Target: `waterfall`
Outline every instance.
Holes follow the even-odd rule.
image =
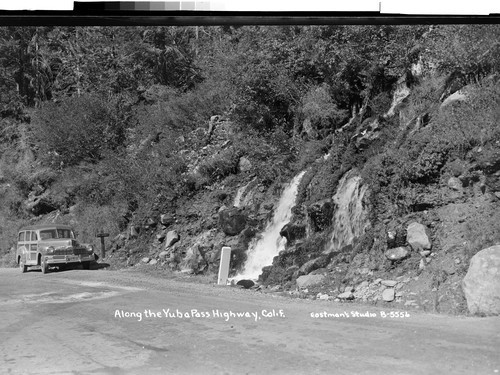
[[[370,225],[368,219],[366,210],[363,206],[363,199],[367,189],[366,185],[361,186],[361,178],[352,171],[348,171],[343,177],[340,182],[333,200],[336,206],[333,222],[334,228],[328,250],[330,252],[335,252],[339,251],[344,247],[352,244],[354,239],[359,237],[364,234],[366,228]]]
[[[286,239],[281,237],[279,234],[284,225],[290,221],[292,214],[291,210],[295,204],[299,183],[305,172],[303,171],[294,178],[285,188],[281,196],[273,217],[271,221],[267,224],[266,228],[259,239],[251,243],[248,252],[248,257],[243,269],[234,279],[252,279],[256,280],[262,272],[262,268],[271,265],[274,257],[285,248]]]

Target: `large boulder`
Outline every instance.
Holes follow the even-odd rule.
[[[331,199],[326,199],[314,203],[307,208],[307,212],[310,224],[311,229],[315,232],[322,231],[331,225],[332,220],[333,216],[334,207],[333,203]]]
[[[165,242],[165,248],[168,248],[172,246],[177,242],[180,240],[180,236],[178,234],[175,230],[171,230],[173,231],[169,231],[166,235]]]
[[[500,315],[500,245],[496,245],[482,250],[472,257],[468,271],[462,283],[463,290],[466,298],[469,311],[473,314]]]
[[[296,282],[299,289],[303,289],[311,286],[319,284],[325,280],[327,276],[323,275],[305,275],[298,278],[297,278]]]
[[[188,273],[200,273],[206,268],[208,264],[200,251],[199,247],[196,245],[188,249],[184,258],[181,262],[179,266],[181,272]]]
[[[418,251],[427,250],[431,249],[432,245],[429,236],[427,232],[427,228],[423,225],[417,222],[413,222],[408,226],[407,231],[407,241],[408,243],[414,251]]]
[[[304,225],[300,224],[292,223],[288,223],[281,229],[280,234],[281,236],[286,238],[288,244],[292,244],[298,239],[304,238],[306,235],[306,229]]]
[[[231,208],[226,208],[219,211],[219,226],[222,231],[227,235],[233,236],[238,234],[246,227],[247,217],[239,208],[233,207]]]

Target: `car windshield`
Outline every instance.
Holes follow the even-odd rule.
[[[59,238],[62,239],[67,239],[74,238],[73,232],[71,230],[67,229],[47,229],[49,230],[44,230],[40,231],[40,236],[42,240]]]

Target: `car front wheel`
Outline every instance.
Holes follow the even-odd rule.
[[[26,273],[27,271],[27,266],[26,266],[24,261],[22,260],[19,261],[19,266],[22,273]]]
[[[46,262],[47,261],[42,261],[41,264],[41,270],[43,274],[46,274],[48,271],[48,266]]]

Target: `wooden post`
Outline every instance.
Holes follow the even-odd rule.
[[[104,238],[109,236],[109,233],[105,233],[101,232],[96,234],[96,237],[100,237],[101,241],[101,259],[104,259],[105,257],[105,242]]]
[[[229,247],[223,247],[221,251],[220,262],[219,270],[218,275],[218,285],[226,285],[229,271],[231,248]]]

